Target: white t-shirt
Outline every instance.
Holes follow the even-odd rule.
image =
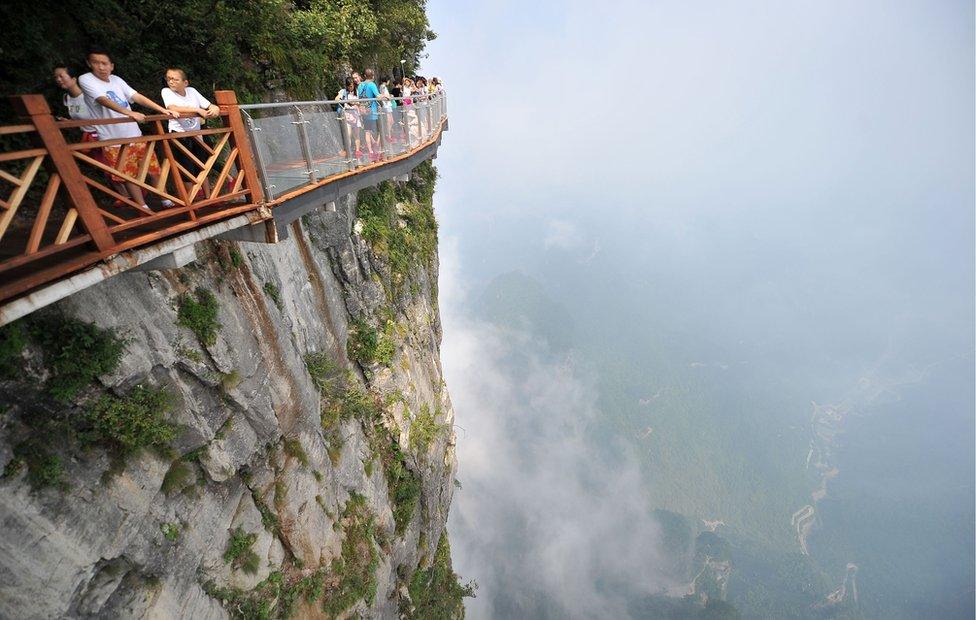
[[[188,86],[185,90],[185,95],[181,95],[169,88],[163,88],[161,92],[164,107],[169,108],[170,105],[175,105],[181,107],[200,108],[207,109],[212,103],[204,97],[192,86]],[[200,117],[187,118],[171,119],[168,126],[170,132],[176,132],[193,131],[201,129],[201,121]]]
[[[95,118],[86,101],[84,94],[76,96],[72,96],[66,93],[63,100],[65,107],[67,108],[69,117],[76,120],[85,120]],[[85,132],[97,133],[97,128],[93,126],[81,126],[80,130]]]
[[[128,117],[104,106],[96,101],[99,97],[107,97],[116,104],[124,108],[131,108],[130,103],[137,92],[118,76],[110,75],[109,80],[103,81],[90,72],[79,77],[78,82],[84,94],[93,118],[101,119],[124,118]],[[136,122],[95,126],[101,140],[136,137],[143,135]]]

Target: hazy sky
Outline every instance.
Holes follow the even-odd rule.
[[[427,11],[438,39],[430,44],[423,73],[443,78],[449,91],[450,128],[436,162],[441,174],[435,204],[441,227],[443,361],[457,412],[461,482],[451,524],[459,573],[480,580],[483,590],[503,586],[487,578],[484,564],[506,561],[492,552],[518,521],[531,541],[523,558],[508,567],[510,577],[571,601],[586,616],[588,572],[567,572],[566,566],[598,568],[636,539],[646,556],[623,555],[622,567],[646,575],[648,590],[670,586],[654,572],[654,526],[641,516],[639,492],[592,491],[573,463],[594,462],[583,447],[551,457],[555,446],[575,446],[578,430],[570,421],[598,418],[592,380],[541,356],[529,357],[530,374],[513,380],[504,361],[524,335],[502,335],[471,317],[467,304],[493,276],[517,268],[541,278],[573,272],[581,283],[608,277],[607,268],[664,287],[651,273],[670,273],[673,296],[734,314],[745,303],[755,323],[724,326],[726,330],[763,330],[784,308],[754,304],[771,290],[786,297],[783,305],[815,305],[805,329],[826,341],[854,340],[867,331],[888,337],[896,324],[916,342],[929,339],[935,355],[972,351],[974,282],[974,44],[972,3],[951,1],[661,2],[460,2],[431,0]],[[530,450],[511,425],[521,418],[566,421],[547,430]],[[611,313],[626,303],[609,296],[578,302]],[[573,511],[607,501],[615,508],[580,521]],[[620,530],[621,519],[634,525],[634,540],[623,536],[605,548],[607,534]],[[475,618],[493,614],[484,596],[469,606]],[[620,468],[622,481],[632,474],[632,463],[593,466]],[[563,495],[549,495],[558,472]],[[554,524],[558,533],[547,538],[544,526]]]
[[[959,257],[971,248],[972,209],[958,209],[959,201],[973,194],[973,13],[969,2],[666,2],[464,3],[431,1],[428,13],[439,38],[429,45],[429,73],[444,76],[450,90],[451,136],[439,163],[445,178],[439,198],[446,231],[477,228],[502,216],[563,218],[582,209],[599,217],[688,221],[692,215],[734,219],[771,228],[787,220],[820,232],[831,225],[820,220],[826,202],[858,204],[857,224],[868,224],[874,214],[903,219],[919,234],[938,234],[943,253]],[[864,230],[867,243],[875,243],[870,230]]]

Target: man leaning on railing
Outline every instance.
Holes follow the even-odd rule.
[[[136,103],[175,118],[179,118],[179,113],[165,108],[134,90],[121,78],[113,74],[114,65],[108,52],[99,48],[92,48],[87,55],[87,63],[91,71],[79,77],[78,82],[95,117],[102,119],[130,118],[138,122],[145,121],[145,115],[131,109],[130,103]],[[146,156],[151,157],[147,173],[154,179],[158,179],[160,168],[154,153],[149,144],[142,142],[104,147],[105,160],[123,176],[113,176],[113,181],[124,183],[130,198],[137,204],[148,210],[141,187],[132,181],[138,173],[140,163]],[[98,125],[99,138],[106,140],[141,137],[143,133],[136,122]],[[173,205],[171,201],[163,199],[162,204],[165,208]]]

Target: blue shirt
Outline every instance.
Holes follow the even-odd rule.
[[[371,80],[361,82],[357,89],[357,97],[362,99],[371,98],[379,98],[380,94],[376,84]],[[370,111],[372,120],[378,118],[378,101],[371,101],[370,104],[371,111]]]

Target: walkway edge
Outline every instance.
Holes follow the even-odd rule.
[[[266,218],[256,210],[158,243],[149,247],[125,251],[104,260],[86,270],[67,278],[43,287],[31,293],[0,306],[0,327],[31,313],[103,281],[156,259],[234,229],[251,225]]]

